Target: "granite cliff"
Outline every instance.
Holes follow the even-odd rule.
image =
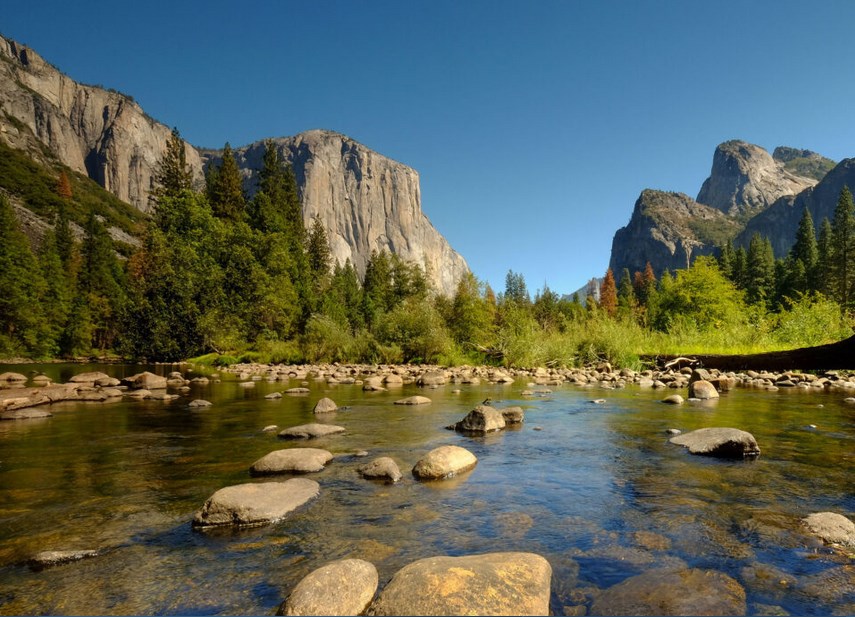
[[[94,180],[122,200],[147,213],[150,208],[148,196],[153,184],[153,175],[172,130],[146,115],[132,97],[103,88],[76,83],[32,50],[0,36],[0,140],[43,164],[53,159]],[[340,134],[327,131],[309,131],[297,136],[274,139],[284,158],[294,166],[303,205],[304,220],[308,223],[317,215],[327,227],[334,259],[350,259],[361,274],[372,250],[387,250],[425,266],[438,291],[451,295],[468,267],[462,256],[455,252],[422,212],[418,172],[389,159]],[[236,149],[251,194],[254,187],[254,173],[260,166],[263,142]],[[203,154],[208,161],[218,153],[199,150],[185,142],[188,164],[201,187],[203,175]]]

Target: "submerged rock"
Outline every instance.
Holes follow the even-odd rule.
[[[721,572],[697,569],[656,569],[632,577],[606,590],[596,598],[591,607],[590,614],[597,615],[744,615],[747,611],[745,591],[738,582]]]
[[[396,462],[391,457],[380,457],[367,464],[360,466],[357,470],[364,478],[371,479],[380,479],[392,483],[398,482],[403,477]]]
[[[94,557],[101,553],[97,550],[68,550],[66,551],[42,551],[33,556],[27,563],[33,569],[39,570],[45,568],[68,563]]]
[[[333,459],[333,455],[326,450],[314,448],[292,448],[271,452],[255,462],[250,468],[250,474],[254,476],[284,473],[311,473],[321,471],[328,462]]]
[[[506,427],[506,422],[503,416],[499,411],[492,407],[487,405],[479,405],[474,409],[462,420],[455,424],[455,430],[463,432],[469,432],[484,433],[502,430]]]
[[[846,517],[833,512],[821,512],[811,514],[802,520],[811,532],[827,543],[831,543],[842,544],[850,546],[855,546],[855,523]]]
[[[417,405],[428,404],[432,402],[430,398],[422,396],[417,395],[398,400],[393,404],[400,405]]]
[[[500,410],[506,424],[520,424],[524,422],[525,416],[522,407],[516,406],[512,406]]]
[[[344,559],[332,562],[310,573],[299,582],[279,608],[277,615],[362,615],[373,599],[379,583],[378,573],[374,565],[369,562],[358,559]]]
[[[295,478],[282,482],[250,483],[226,487],[215,492],[194,515],[193,526],[202,528],[216,526],[256,526],[276,522],[297,508],[318,495],[320,486],[317,482],[303,478]]]
[[[188,407],[195,408],[204,408],[209,407],[213,404],[211,402],[203,399],[195,399],[188,404]]]
[[[301,425],[285,429],[278,433],[278,437],[285,439],[307,439],[318,438],[336,434],[344,433],[346,429],[340,426],[328,424],[311,423],[309,424]]]
[[[438,556],[419,560],[406,566],[397,572],[369,609],[370,615],[549,615],[552,568],[545,558],[532,553],[507,552],[455,557]]]
[[[685,446],[691,454],[715,456],[725,458],[742,458],[759,456],[760,449],[753,435],[747,432],[733,428],[714,427],[700,429],[673,437],[669,441],[675,444]]]
[[[477,463],[476,456],[464,448],[457,446],[450,445],[437,448],[431,451],[414,466],[412,473],[419,479],[427,480],[446,479],[474,468]]]

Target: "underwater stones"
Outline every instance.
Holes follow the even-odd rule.
[[[321,471],[328,462],[333,459],[333,455],[326,450],[314,448],[292,448],[271,452],[255,462],[250,468],[250,474],[254,476],[288,473],[311,473]]]
[[[454,425],[455,430],[462,432],[486,433],[488,432],[499,431],[505,428],[506,422],[502,414],[494,408],[488,405],[479,405],[472,410],[466,417]]]
[[[689,383],[689,397],[704,400],[719,398],[719,394],[714,385],[708,381],[704,380],[698,380]]]
[[[46,568],[94,557],[100,554],[98,550],[65,550],[63,551],[49,550],[39,552],[30,558],[27,563],[33,570],[40,570]]]
[[[373,599],[379,583],[378,573],[374,565],[366,561],[358,559],[344,559],[332,562],[310,573],[299,582],[279,608],[277,615],[362,615]]]
[[[725,458],[742,458],[759,456],[760,449],[754,437],[751,433],[734,428],[718,427],[700,429],[672,437],[669,441],[674,444],[686,447],[691,454],[713,456]]]
[[[431,451],[416,463],[412,471],[413,475],[422,480],[436,480],[449,478],[474,468],[477,463],[476,456],[464,448],[457,446],[449,445],[439,447]]]
[[[360,466],[357,470],[360,475],[367,479],[374,479],[383,480],[392,483],[398,482],[403,477],[396,462],[391,457],[380,457],[364,465]]]
[[[455,557],[440,556],[421,559],[406,566],[397,572],[369,609],[369,615],[548,615],[552,572],[550,564],[542,557],[533,553],[505,552]]]
[[[663,569],[659,568],[631,577],[607,589],[593,601],[589,614],[600,615],[744,615],[747,609],[745,591],[738,582],[721,572],[697,569]]]
[[[842,544],[850,546],[855,546],[855,523],[846,517],[833,512],[822,512],[811,514],[803,519],[803,523],[807,526],[811,533],[817,536],[827,543],[831,543]]]
[[[317,402],[313,409],[313,413],[318,414],[331,413],[335,412],[338,408],[337,404],[330,398],[324,397]]]
[[[285,439],[307,439],[318,438],[336,434],[344,433],[346,428],[329,424],[311,423],[309,424],[301,425],[285,429],[278,433],[278,437]]]
[[[303,478],[295,478],[282,482],[250,483],[226,487],[215,492],[195,514],[192,524],[194,528],[201,528],[217,526],[256,526],[272,523],[282,519],[289,513],[318,495],[320,487],[317,482]]]
[[[432,402],[430,398],[422,396],[416,395],[395,401],[394,405],[419,405],[428,404]]]

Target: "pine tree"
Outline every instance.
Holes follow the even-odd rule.
[[[761,237],[759,233],[755,233],[751,238],[747,255],[746,272],[746,299],[751,304],[764,304],[770,307],[774,303],[775,293],[775,261],[771,244],[767,238]]]
[[[728,279],[733,280],[733,273],[735,257],[735,251],[732,240],[728,239],[723,248],[722,246],[718,259],[718,261],[721,271]]]
[[[210,178],[206,180],[208,198],[213,212],[215,216],[233,221],[238,221],[243,219],[246,213],[246,201],[243,191],[241,174],[234,154],[228,142],[224,146],[221,164],[209,172]]]
[[[814,285],[816,289],[831,299],[833,295],[832,284],[832,262],[833,248],[832,241],[833,231],[830,221],[824,217],[821,223],[817,247],[817,263],[815,280]]]
[[[39,259],[41,277],[44,282],[43,288],[39,300],[40,305],[43,309],[46,335],[42,342],[43,351],[48,355],[54,356],[58,354],[61,335],[65,328],[71,305],[71,290],[66,271],[59,254],[55,240],[55,234],[49,230],[45,235],[40,248]]]
[[[523,275],[509,270],[506,276],[504,298],[505,302],[509,302],[523,306],[530,304],[530,299],[525,280]]]
[[[602,285],[600,289],[600,305],[609,317],[614,317],[617,313],[617,308],[618,304],[617,297],[617,291],[614,276],[611,268],[608,268]]]
[[[630,314],[636,310],[638,302],[634,292],[633,280],[627,268],[623,268],[618,288],[618,306],[621,311]]]
[[[70,181],[65,171],[61,169],[57,183],[57,193],[62,199],[67,201],[72,199],[73,193]]]
[[[58,209],[54,231],[56,249],[61,262],[67,274],[71,274],[71,266],[73,261],[75,246],[75,241],[68,220],[65,206],[61,204]]]
[[[313,220],[312,226],[307,239],[307,247],[309,266],[312,272],[315,277],[325,277],[329,275],[332,261],[331,252],[325,228],[317,215]]]
[[[813,289],[818,259],[818,250],[815,230],[809,209],[805,208],[802,214],[797,231],[795,242],[790,252],[785,274],[786,282],[782,295],[790,297],[794,293],[805,293]]]
[[[192,172],[187,164],[185,146],[177,128],[173,128],[171,135],[168,139],[166,149],[160,161],[154,175],[155,188],[150,197],[157,203],[162,197],[178,197],[183,191],[192,189]]]
[[[843,307],[848,309],[851,305],[853,281],[855,277],[855,224],[855,205],[849,188],[844,186],[840,194],[832,222],[832,230],[831,245],[832,249],[831,262],[831,287],[836,301]]]
[[[78,276],[78,295],[86,297],[93,333],[92,346],[103,351],[111,347],[118,332],[118,319],[125,297],[122,272],[114,252],[112,242],[104,226],[93,211],[88,217],[85,230],[86,235],[82,250],[81,270]]]

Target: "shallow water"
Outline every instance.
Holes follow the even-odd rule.
[[[819,545],[802,532],[798,519],[812,512],[830,510],[852,517],[855,507],[852,477],[855,442],[855,407],[845,404],[841,393],[735,390],[711,405],[667,406],[659,402],[667,393],[630,387],[618,391],[562,385],[546,398],[523,398],[524,380],[508,385],[446,385],[433,390],[407,386],[380,393],[363,392],[360,386],[310,382],[311,394],[266,401],[265,394],[301,384],[260,382],[246,390],[227,377],[171,402],[64,403],[52,406],[52,419],[0,422],[0,614],[271,614],[301,577],[329,561],[352,556],[376,564],[382,585],[401,567],[421,557],[516,550],[541,553],[553,565],[552,613],[589,605],[599,591],[656,566],[698,567],[726,572],[746,588],[749,614],[780,612],[817,615],[855,612],[854,560]],[[243,530],[196,532],[189,526],[192,515],[214,491],[228,485],[281,478],[250,479],[248,466],[271,450],[309,445],[330,450],[337,458],[322,472],[308,476],[321,483],[321,496],[278,524]],[[763,452],[756,461],[726,461],[692,456],[667,441],[666,428],[690,430],[706,426],[734,426],[754,433]],[[520,404],[527,410],[523,427],[476,439],[444,430],[489,395],[497,407]],[[458,479],[420,483],[407,472],[424,453],[445,443],[463,446],[479,457],[476,468]],[[306,442],[286,442],[260,429],[273,423],[282,428],[315,421],[311,407],[323,395],[348,408],[321,420],[346,427],[348,433]],[[103,549],[98,557],[35,572],[22,563],[37,551]],[[376,456],[392,456],[406,476],[396,486],[363,480],[354,469]],[[80,371],[100,370],[119,377],[143,370],[135,366],[29,365],[61,381]],[[414,394],[428,395],[434,402],[426,406],[394,406],[392,401]],[[187,408],[194,397],[213,401],[211,408]]]

